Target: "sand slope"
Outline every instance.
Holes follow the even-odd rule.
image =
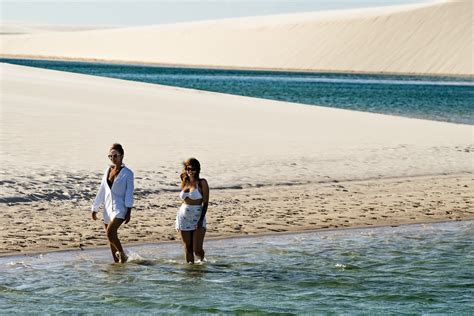
[[[463,0],[380,8],[243,18],[179,24],[81,32],[1,36],[1,55],[6,56],[115,61],[235,68],[260,68],[326,71],[337,71],[464,75],[473,75],[473,13],[471,0]]]
[[[29,34],[39,33],[54,32],[73,32],[82,31],[99,30],[110,29],[114,27],[94,26],[78,26],[60,25],[38,24],[21,23],[7,22],[0,22],[0,36],[22,35]]]
[[[328,178],[353,179],[418,175],[422,174],[463,172],[472,170],[472,126],[421,120],[259,99],[99,77],[5,64],[1,64],[2,128],[2,151],[9,154],[2,157],[6,171],[27,168],[56,168],[60,170],[101,170],[107,162],[106,152],[111,142],[122,141],[127,150],[127,160],[135,169],[154,170],[162,168],[165,175],[175,177],[181,161],[191,155],[202,159],[216,186],[234,185],[249,186],[267,183],[305,183],[309,181],[322,181]],[[159,178],[149,182],[164,188],[169,182]],[[174,172],[168,175],[167,167]]]
[[[125,147],[125,163],[135,171],[136,205],[132,221],[121,230],[121,238],[125,243],[176,239],[172,221],[180,202],[177,194],[181,161],[193,155],[202,162],[202,174],[211,185],[211,201],[208,215],[209,237],[313,229],[467,219],[474,218],[472,190],[474,166],[473,126],[396,117],[243,97],[5,64],[0,64],[0,157],[1,161],[0,178],[0,253],[104,245],[106,241],[100,221],[91,222],[89,210],[103,171],[109,162],[106,156],[109,144],[120,141]]]

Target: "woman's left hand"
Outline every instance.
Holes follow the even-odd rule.
[[[197,227],[198,229],[203,227],[203,221],[199,220],[197,224]]]
[[[130,221],[131,217],[131,208],[128,208],[128,210],[124,220],[125,225],[126,224]]]

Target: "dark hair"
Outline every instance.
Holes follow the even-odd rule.
[[[187,176],[186,168],[191,165],[196,172],[196,177],[199,181],[200,170],[201,170],[199,161],[195,158],[190,158],[183,162],[183,169],[180,175],[181,181],[181,187],[184,188],[189,181],[190,180],[188,174]]]
[[[118,143],[113,143],[110,149],[111,150],[115,150],[120,153],[119,154],[123,156],[124,155],[124,151],[122,145]]]

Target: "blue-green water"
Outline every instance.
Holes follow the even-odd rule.
[[[205,243],[209,261],[201,265],[184,265],[180,244],[142,245],[128,248],[133,260],[125,265],[111,264],[110,250],[106,249],[53,253],[31,256],[0,258],[0,305],[2,314],[46,313],[143,314],[155,313],[202,314],[276,313],[299,314],[333,313],[338,314],[454,314],[471,315],[474,311],[474,221],[366,229],[357,229],[217,240],[210,240]]]
[[[474,125],[474,80],[469,78],[376,75],[281,72],[224,70],[179,68],[76,62],[7,59],[0,59],[0,62],[5,62],[43,68],[137,81],[233,94],[269,99],[371,112]]]

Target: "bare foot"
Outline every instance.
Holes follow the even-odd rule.
[[[119,251],[118,250],[115,254],[118,259],[118,262],[121,263],[126,263],[128,259],[128,258],[125,254],[124,252],[123,257]]]

